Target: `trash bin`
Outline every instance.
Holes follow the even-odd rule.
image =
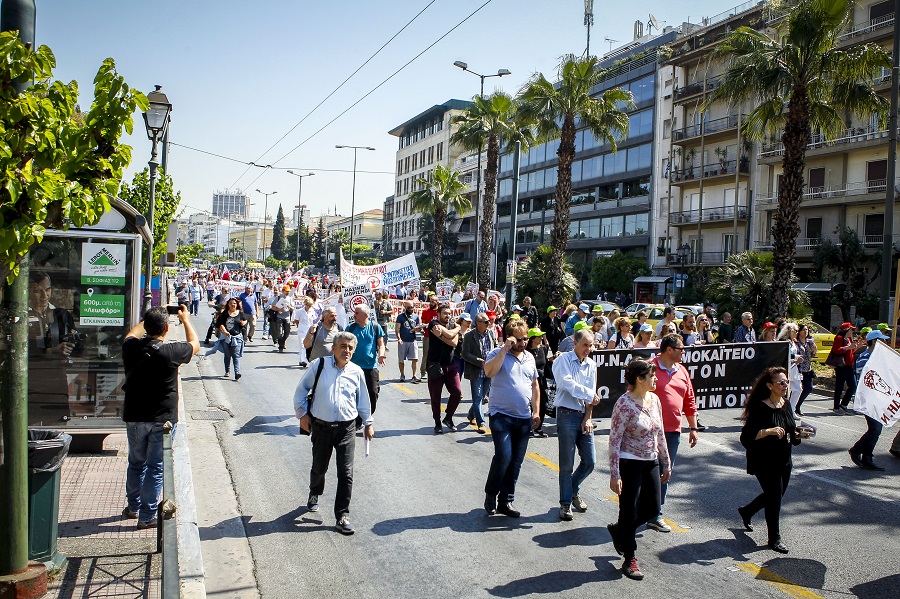
[[[60,568],[65,557],[57,554],[58,525],[61,466],[68,453],[72,439],[70,435],[57,431],[28,429],[29,485],[29,559],[45,562],[50,571]]]

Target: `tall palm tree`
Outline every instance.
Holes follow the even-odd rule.
[[[448,213],[452,211],[464,217],[472,208],[472,204],[466,194],[467,186],[460,178],[460,172],[449,167],[438,165],[431,173],[430,180],[423,178],[418,178],[415,185],[420,188],[410,194],[413,210],[420,213],[432,215],[434,224],[434,245],[432,253],[432,277],[434,286],[442,279],[443,238]]]
[[[592,96],[590,91],[602,80],[603,72],[596,57],[577,58],[571,55],[563,58],[559,70],[559,81],[553,85],[542,73],[535,73],[519,93],[519,118],[524,122],[535,124],[537,139],[541,141],[559,139],[558,160],[558,178],[555,194],[554,219],[550,242],[552,247],[550,301],[557,305],[564,299],[563,270],[569,233],[569,213],[572,191],[572,165],[575,154],[576,120],[616,152],[617,142],[627,135],[629,120],[624,110],[633,106],[633,94],[619,88],[613,88]]]
[[[775,316],[784,316],[788,311],[790,282],[795,263],[796,239],[799,235],[799,208],[803,191],[806,151],[814,128],[828,137],[835,137],[849,125],[845,121],[851,114],[862,118],[876,113],[885,123],[890,104],[873,90],[872,81],[883,67],[891,67],[889,52],[871,43],[847,49],[837,48],[838,38],[852,19],[853,0],[801,0],[772,36],[746,27],[740,27],[723,40],[713,55],[727,59],[728,66],[721,85],[708,98],[707,107],[718,100],[726,100],[733,106],[741,106],[746,100],[756,104],[742,127],[747,138],[757,140],[780,131],[784,150],[782,165],[783,177],[778,190],[778,201],[772,232],[774,249],[773,310]]]
[[[464,113],[454,116],[451,122],[459,127],[451,138],[451,143],[457,144],[465,149],[478,152],[486,146],[487,160],[481,220],[478,224],[480,231],[479,262],[477,272],[481,290],[486,291],[490,280],[490,266],[493,241],[493,226],[496,201],[499,153],[518,140],[526,151],[533,141],[532,128],[519,126],[516,119],[516,107],[512,97],[500,90],[488,96],[476,96],[471,106]]]

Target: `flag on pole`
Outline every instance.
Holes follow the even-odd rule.
[[[883,342],[878,341],[873,350],[861,373],[856,393],[854,405],[854,409],[880,422],[885,426],[889,428],[900,419],[900,355]]]
[[[220,278],[224,280],[230,280],[230,276],[229,271],[227,265],[223,265],[222,273],[221,274]]]

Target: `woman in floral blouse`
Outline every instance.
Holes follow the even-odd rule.
[[[631,389],[621,396],[614,406],[610,424],[609,451],[611,473],[610,488],[620,497],[618,522],[607,525],[616,551],[626,558],[621,570],[627,577],[638,580],[644,578],[635,559],[636,544],[635,535],[636,528],[657,516],[660,509],[660,485],[670,480],[671,464],[664,434],[660,401],[655,393],[656,383],[655,366],[645,360],[636,358],[625,367],[625,378]]]
[[[811,367],[811,360],[817,356],[818,350],[814,340],[810,335],[809,327],[805,324],[800,324],[797,334],[796,343],[799,348],[799,354],[802,359],[798,365],[800,374],[802,378],[801,386],[802,390],[795,407],[795,414],[802,417],[801,406],[803,402],[813,389],[813,382],[814,374]]]

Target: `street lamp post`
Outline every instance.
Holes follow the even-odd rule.
[[[248,216],[248,208],[255,204],[246,201],[244,206],[243,222],[242,245],[242,249],[245,263],[244,265],[246,268],[246,263],[248,260],[248,255],[246,247],[246,228]]]
[[[296,173],[292,170],[287,170],[288,173],[299,178],[298,193],[298,202],[297,209],[301,211],[302,189],[302,178],[310,176],[314,176],[316,173],[310,172],[304,175]],[[300,226],[298,221],[296,224],[296,232],[297,242],[295,248],[295,268],[297,268],[299,261]],[[302,217],[302,211],[301,213],[301,219]]]
[[[151,282],[152,276],[154,241],[153,237],[154,227],[155,195],[158,166],[158,144],[162,135],[167,129],[172,107],[165,94],[161,92],[161,86],[156,85],[155,90],[147,95],[149,106],[147,110],[143,115],[148,136],[152,143],[151,157],[148,163],[149,169],[149,204],[147,222],[151,235],[146,254],[144,295],[142,314],[144,314],[151,308],[152,300]]]
[[[691,251],[691,247],[687,242],[678,247],[677,254],[679,263],[681,266],[681,289],[680,298],[678,293],[676,293],[676,304],[680,302],[683,298],[683,291],[685,279],[685,272],[687,260]]]
[[[353,149],[354,154],[353,173],[352,195],[351,206],[350,239],[349,252],[349,259],[350,263],[353,263],[353,251],[354,229],[355,207],[355,191],[357,160],[357,151],[360,149],[374,151],[376,148],[365,146],[356,146],[336,145],[336,149]]]
[[[269,195],[273,195],[277,194],[277,190],[269,193],[263,192],[257,188],[256,191],[264,195],[265,196],[264,213],[263,221],[264,221],[262,241],[262,254],[263,262],[265,261],[266,255],[265,247],[266,245],[266,236],[267,228],[266,230],[267,212],[267,203]]]
[[[473,280],[478,283],[478,261],[479,247],[478,247],[480,223],[481,189],[482,165],[482,155],[483,145],[480,141],[478,151],[478,157],[476,185],[476,198],[475,205],[476,209],[475,222],[476,222],[474,244],[474,271]],[[484,91],[484,79],[491,77],[500,77],[512,74],[508,69],[499,69],[496,75],[483,75],[470,70],[465,62],[456,60],[453,64],[464,71],[474,74],[480,78],[480,92],[479,97],[483,99]]]

